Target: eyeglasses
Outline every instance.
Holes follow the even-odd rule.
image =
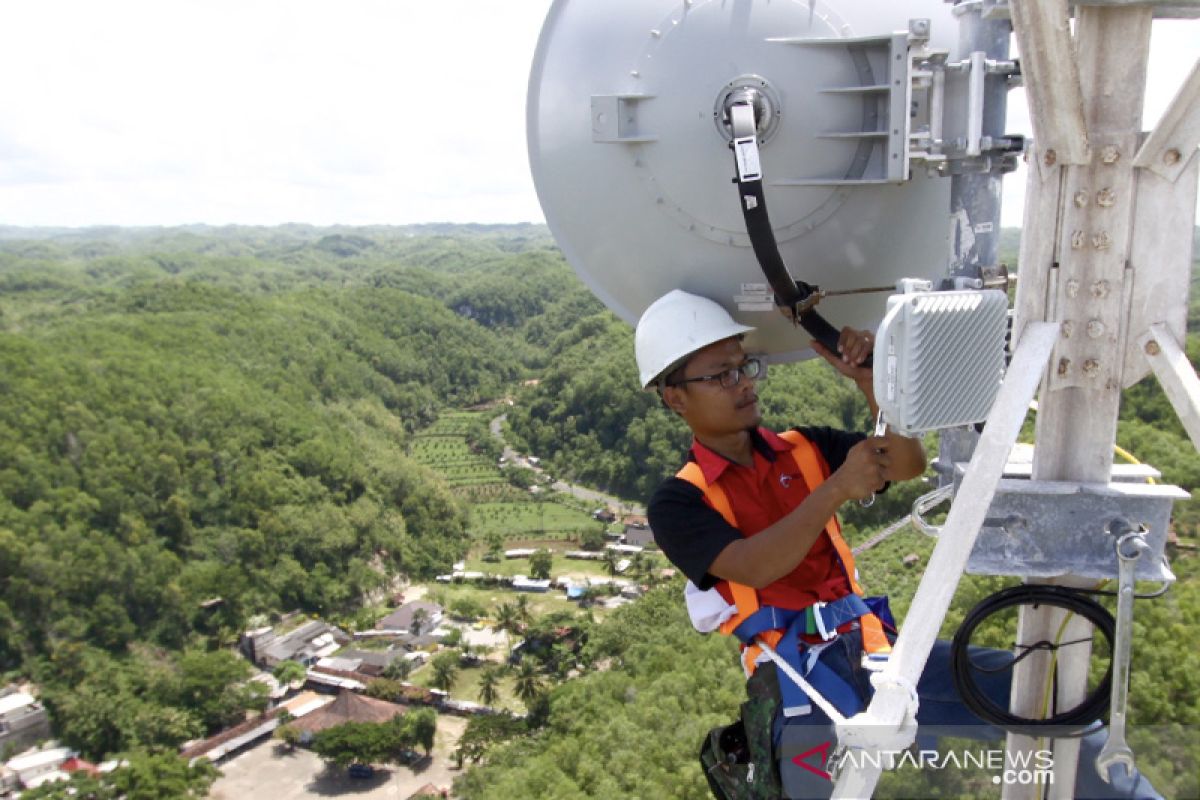
[[[719,373],[706,375],[676,381],[668,385],[677,386],[693,382],[707,382],[718,381],[720,386],[724,388],[731,388],[739,384],[743,376],[752,379],[757,379],[764,374],[765,368],[762,362],[756,358],[749,358],[740,365],[723,371]]]

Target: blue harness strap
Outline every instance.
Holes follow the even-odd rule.
[[[829,603],[819,603],[800,610],[793,610],[764,606],[743,621],[732,633],[747,646],[753,643],[757,635],[769,630],[783,630],[783,635],[774,650],[845,716],[850,717],[863,709],[862,702],[854,688],[817,658],[805,658],[809,645],[799,638],[803,633],[816,634],[827,640],[835,639],[838,626],[859,618],[869,611],[861,596],[850,594]],[[811,704],[806,693],[779,669],[778,677],[785,716],[796,716],[811,713]]]

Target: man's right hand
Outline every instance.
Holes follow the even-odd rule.
[[[882,489],[886,482],[885,471],[890,464],[890,457],[887,452],[888,440],[884,437],[871,437],[851,447],[843,464],[828,480],[834,483],[847,501],[867,498]]]

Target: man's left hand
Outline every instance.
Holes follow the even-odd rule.
[[[834,353],[815,340],[811,342],[812,349],[827,361],[840,373],[860,384],[871,379],[873,369],[869,366],[863,366],[863,362],[872,355],[874,344],[874,336],[866,330],[856,330],[850,327],[844,327],[840,333],[837,346],[838,352]]]

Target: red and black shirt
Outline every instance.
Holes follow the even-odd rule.
[[[717,586],[731,603],[726,586],[707,570],[723,549],[738,538],[753,536],[788,514],[808,496],[810,490],[789,455],[792,445],[762,426],[751,433],[754,456],[753,468],[737,464],[694,440],[688,459],[699,464],[708,484],[719,483],[728,498],[740,530],[728,524],[718,512],[705,503],[702,491],[687,481],[673,476],[664,481],[655,492],[648,507],[648,520],[659,548],[698,588],[707,589]],[[787,608],[803,608],[815,602],[834,600],[852,591],[828,535],[823,533],[815,542],[802,562],[790,573],[759,590],[760,604]],[[823,461],[822,468],[826,477],[842,465],[850,448],[865,438],[865,434],[824,427],[801,427],[796,429],[815,445]]]

